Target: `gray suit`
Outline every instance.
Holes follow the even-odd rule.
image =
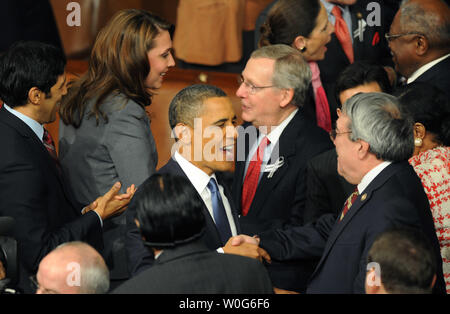
[[[100,107],[108,118],[107,122],[100,118],[98,125],[94,116],[88,116],[93,105],[93,100],[88,105],[80,127],[76,129],[71,125],[67,126],[62,121],[60,124],[59,159],[77,200],[82,203],[89,204],[99,196],[107,192],[116,181],[120,181],[122,185],[122,192],[132,184],[138,186],[147,178],[154,173],[157,163],[157,154],[155,142],[151,132],[149,119],[143,107],[122,95],[110,95]],[[111,271],[111,279],[127,279],[128,275],[123,240],[125,232],[125,215],[104,221],[104,235],[105,249],[102,253]]]

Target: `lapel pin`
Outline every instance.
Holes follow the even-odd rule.
[[[278,168],[282,167],[284,164],[284,157],[279,157],[277,161],[275,163],[266,165],[265,170],[265,172],[269,172],[267,178],[272,178],[273,174],[278,170]]]
[[[367,193],[364,193],[361,197],[361,201],[365,201],[367,197]]]

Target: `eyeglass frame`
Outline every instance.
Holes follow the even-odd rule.
[[[390,33],[385,33],[384,36],[387,42],[390,42],[395,39],[408,35],[417,35],[421,36],[426,37],[424,34],[417,32],[408,32],[406,33],[395,34],[391,35]]]
[[[343,134],[347,134],[352,133],[352,131],[338,132],[337,133],[336,128],[333,128],[329,133],[330,138],[334,141],[336,139],[337,135]]]
[[[240,87],[243,83],[248,89],[249,87],[249,93],[253,95],[257,93],[259,90],[267,88],[278,87],[274,85],[266,86],[256,86],[250,83],[246,82],[242,75],[239,75],[237,79],[237,81]]]

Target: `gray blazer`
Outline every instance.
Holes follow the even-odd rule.
[[[120,94],[115,94],[108,97],[101,106],[101,110],[108,116],[108,123],[101,118],[98,125],[94,116],[88,117],[94,102],[89,103],[80,127],[76,129],[70,125],[65,125],[61,120],[59,131],[59,157],[65,176],[73,191],[77,200],[83,204],[89,204],[99,196],[107,192],[116,181],[121,181],[123,193],[132,184],[138,186],[146,179],[155,172],[157,161],[157,154],[155,142],[151,132],[149,119],[144,109],[140,105]],[[121,215],[103,222],[105,248],[102,253],[111,271],[111,279],[126,279],[128,275],[124,249],[125,221],[125,216]]]

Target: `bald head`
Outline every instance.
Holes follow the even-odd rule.
[[[38,293],[78,294],[87,294],[106,293],[109,288],[109,271],[102,257],[97,251],[87,244],[82,242],[71,242],[60,245],[46,256],[40,263],[37,275],[37,281],[39,285]]]

